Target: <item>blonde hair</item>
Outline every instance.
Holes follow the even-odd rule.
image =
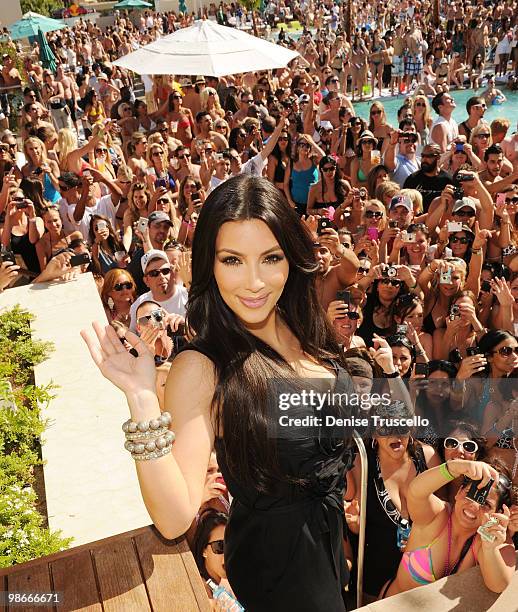
[[[469,144],[471,144],[475,150],[475,148],[478,143],[474,144],[474,139],[479,133],[484,132],[489,132],[490,136],[487,145],[488,147],[492,145],[492,138],[490,125],[486,121],[482,121],[472,129],[469,140]]]
[[[57,146],[59,165],[64,170],[68,170],[67,159],[68,155],[78,148],[77,136],[70,128],[61,128],[58,133]]]
[[[199,93],[199,97],[201,106],[201,111],[208,111],[208,100],[211,94],[214,94],[214,103],[213,108],[216,112],[216,113],[222,117],[224,117],[224,112],[220,104],[219,97],[215,89],[210,87],[206,87]]]
[[[26,139],[23,144],[24,154],[29,161],[31,158],[27,150],[29,145],[36,145],[40,147],[41,151],[41,157],[44,162],[48,161],[47,153],[46,148],[43,142],[39,138],[35,137],[30,137]]]
[[[431,108],[427,96],[423,94],[419,94],[415,96],[412,102],[412,111],[415,118],[415,110],[416,106],[415,105],[416,101],[424,102],[425,108],[423,115],[423,120],[426,126],[430,127],[433,122],[431,114]]]
[[[379,224],[379,228],[382,232],[386,228],[387,220],[387,211],[385,205],[380,200],[376,199],[369,199],[366,203],[363,209],[361,219],[361,224],[364,225],[366,220],[366,213],[367,207],[376,207],[383,215],[382,219],[381,219]]]
[[[156,143],[149,144],[148,140],[148,146],[146,158],[149,167],[154,168],[153,158],[152,154],[154,150],[160,149],[162,151],[161,158],[163,166],[163,172],[167,171],[168,165],[168,152],[167,145],[164,145]]]

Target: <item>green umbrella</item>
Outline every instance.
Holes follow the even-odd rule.
[[[11,34],[11,38],[14,40],[38,36],[38,31],[47,32],[57,30],[67,27],[63,21],[53,19],[31,12],[27,12],[22,18],[11,25],[8,28]]]
[[[138,9],[149,8],[153,5],[143,0],[122,0],[113,6],[114,9]]]
[[[56,59],[42,30],[39,30],[37,36],[40,49],[40,59],[42,63],[43,68],[49,70],[55,74],[57,67],[56,63]]]

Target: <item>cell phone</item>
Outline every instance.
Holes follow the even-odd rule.
[[[155,189],[162,187],[166,188],[168,187],[167,180],[168,179],[162,178],[158,178],[154,183]]]
[[[504,193],[498,193],[496,199],[496,203],[497,205],[501,205],[506,203],[506,194]]]
[[[378,240],[379,236],[379,232],[377,228],[372,227],[368,227],[370,228],[367,228],[366,233],[367,237],[372,240]]]
[[[474,356],[480,354],[480,349],[477,347],[467,347],[466,350],[466,354],[469,358],[469,356]]]
[[[395,220],[389,220],[388,225],[388,227],[394,229],[398,228],[398,222]]]
[[[318,219],[317,232],[318,235],[322,235],[324,229],[331,228],[332,228],[332,223],[330,219],[322,217]]]
[[[336,299],[345,302],[348,306],[350,303],[350,291],[346,290],[341,290],[336,293]]]
[[[397,329],[396,331],[397,335],[406,335],[408,330],[408,326],[405,324],[399,324],[397,325]]]
[[[456,143],[455,150],[455,152],[464,152],[464,143]]]
[[[137,229],[143,234],[146,230],[148,227],[149,222],[148,218],[142,217],[140,217],[137,223]]]
[[[440,281],[439,279],[440,284],[451,284],[452,276],[452,272],[451,267],[440,273]]]
[[[488,292],[492,291],[491,290],[491,285],[489,281],[485,280],[486,281],[482,281],[481,286],[481,291]]]
[[[104,230],[108,228],[108,226],[107,222],[103,220],[99,220],[96,225],[97,231],[99,231]]]
[[[416,363],[415,366],[415,374],[418,375],[422,375],[427,376],[429,372],[429,368],[427,363]]]
[[[70,259],[70,265],[73,267],[79,266],[87,264],[90,264],[91,261],[89,253],[81,253],[83,254],[73,255]]]
[[[494,483],[494,479],[490,479],[487,484],[483,487],[479,489],[478,486],[482,480],[472,480],[469,490],[466,494],[466,498],[471,500],[482,506],[485,504],[486,500],[491,488]]]
[[[451,222],[451,221],[447,223],[447,227],[448,233],[454,233],[459,232],[463,230],[462,226],[462,222]]]

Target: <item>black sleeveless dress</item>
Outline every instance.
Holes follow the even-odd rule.
[[[343,430],[336,429],[336,438],[322,435],[304,437],[304,432],[277,440],[279,463],[283,473],[309,480],[309,485],[304,487],[284,482],[280,483],[275,494],[268,496],[238,482],[229,471],[223,440],[217,437],[215,443],[218,463],[229,491],[233,498],[225,534],[225,567],[229,581],[239,601],[248,612],[283,612],[290,610],[301,612],[340,612],[346,610],[343,595],[349,577],[343,550],[344,527],[345,521],[343,503],[346,471],[352,466],[352,450],[338,437],[343,435]],[[334,393],[350,394],[354,392],[351,376],[339,365],[331,361],[336,374]],[[319,414],[327,413],[325,406]],[[290,408],[290,416],[296,415]]]

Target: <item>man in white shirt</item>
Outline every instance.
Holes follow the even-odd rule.
[[[155,249],[151,249],[142,257],[141,262],[145,284],[149,287],[150,291],[141,295],[132,305],[130,309],[130,331],[136,331],[136,315],[137,309],[142,302],[149,301],[156,301],[167,313],[177,315],[184,319],[186,311],[186,307],[188,295],[185,287],[176,284],[177,278],[176,270],[172,268],[166,252]]]
[[[459,134],[458,126],[456,121],[452,117],[453,112],[456,107],[456,103],[451,94],[444,92],[436,95],[433,99],[431,104],[438,116],[434,121],[431,127],[429,141],[438,145],[441,149],[441,153],[445,153],[449,144],[455,140]]]

